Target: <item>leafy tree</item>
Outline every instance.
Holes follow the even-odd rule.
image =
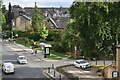
[[[14,5],[11,7],[16,8],[22,8],[18,5]]]
[[[6,14],[7,11],[5,5],[2,5],[2,13],[5,14]]]
[[[2,14],[2,30],[5,30],[6,28],[6,20],[4,14]]]
[[[1,11],[2,12],[1,8],[2,6],[2,1],[0,0],[0,32],[2,31],[1,27],[2,17],[1,18],[2,15]],[[2,33],[0,33],[0,34],[1,34]]]
[[[2,5],[2,9],[1,7],[2,13],[2,31],[6,29],[7,28],[6,25],[6,20],[5,16],[7,12],[5,5]]]
[[[119,10],[120,5],[119,4],[120,2],[112,3],[114,2],[74,2],[70,8],[71,19],[70,20],[68,24],[68,26],[66,30],[64,35],[63,36],[63,42],[65,42],[69,45],[67,46],[71,46],[72,49],[74,49],[74,45],[76,45],[79,50],[84,53],[85,56],[93,57],[108,56],[112,53],[112,54],[115,53],[115,49],[116,41],[119,41],[120,39],[120,35],[120,18],[118,13],[120,13],[120,8]],[[68,41],[65,41],[66,40]]]
[[[32,27],[34,31],[35,32],[39,33],[41,37],[45,39],[48,35],[48,30],[46,29],[46,25],[44,21],[44,19],[41,12],[36,5],[36,3],[35,3],[34,16],[33,14],[32,21]]]

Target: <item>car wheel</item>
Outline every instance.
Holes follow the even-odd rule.
[[[82,69],[82,66],[79,67]]]
[[[5,71],[4,74],[7,74]]]
[[[18,63],[20,64],[19,60]]]

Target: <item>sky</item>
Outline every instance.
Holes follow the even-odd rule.
[[[22,7],[34,7],[35,3],[36,2],[37,2],[37,6],[40,7],[61,7],[59,6],[66,7],[70,7],[72,4],[74,0],[3,0],[3,4],[7,6],[5,7],[8,8],[8,5],[10,1],[11,5],[20,5]]]

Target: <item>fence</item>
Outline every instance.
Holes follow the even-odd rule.
[[[110,65],[116,62],[112,60],[96,60],[94,61],[88,61],[92,64],[90,65]]]
[[[54,65],[53,63],[52,66],[47,68],[47,69],[48,76],[49,74],[51,78],[55,80],[70,80],[62,74],[55,70]]]

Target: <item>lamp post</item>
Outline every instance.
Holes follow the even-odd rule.
[[[13,41],[13,32],[11,32],[11,37]]]
[[[76,54],[77,48],[75,45],[75,57],[76,59]]]

